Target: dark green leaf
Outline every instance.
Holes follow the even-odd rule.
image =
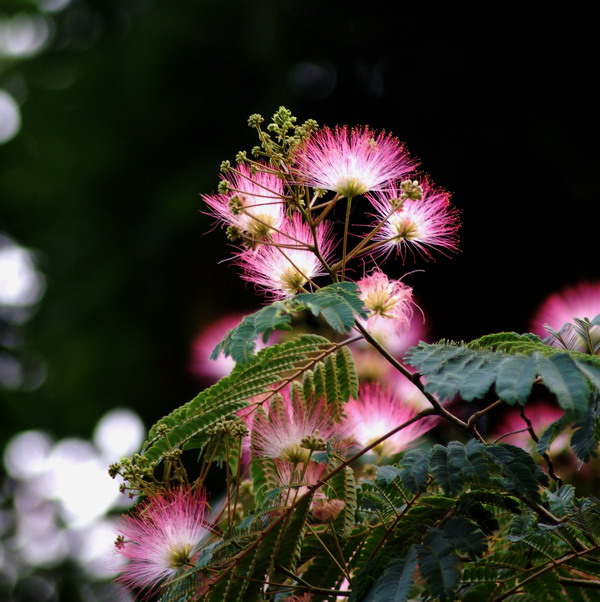
[[[405,488],[412,493],[425,491],[427,486],[430,462],[430,452],[420,448],[415,448],[405,453],[401,462],[400,477]]]
[[[460,550],[474,558],[482,556],[487,550],[488,546],[486,537],[479,527],[469,520],[462,517],[452,517],[442,522],[438,530],[444,538],[449,541],[453,548]]]
[[[573,359],[566,353],[559,353],[548,357],[538,354],[534,356],[538,373],[542,379],[545,386],[556,395],[559,405],[566,410],[581,416],[586,414],[590,401],[590,388],[586,379],[577,366]]]
[[[537,452],[541,454],[545,453],[550,447],[553,441],[567,428],[572,424],[573,420],[569,414],[565,414],[550,425],[539,438],[536,448]]]
[[[537,375],[536,366],[534,361],[530,356],[515,355],[504,359],[500,364],[498,368],[498,373],[496,381],[496,393],[499,398],[512,405],[518,403],[524,405],[531,393],[533,382]]]
[[[438,532],[434,530],[427,535],[423,544],[415,546],[419,562],[420,571],[427,584],[428,590],[432,596],[436,596],[443,600],[453,600],[460,581],[460,574],[457,568],[459,560],[450,543]]]
[[[388,564],[383,573],[372,587],[371,592],[364,598],[364,602],[376,602],[380,601],[393,602],[405,602],[409,599],[409,595],[414,582],[414,573],[416,569],[418,560],[415,547],[411,545],[405,557],[394,559]]]

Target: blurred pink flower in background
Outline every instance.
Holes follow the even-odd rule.
[[[497,439],[501,437],[498,443],[507,443],[521,448],[529,453],[535,448],[536,444],[529,433],[527,424],[521,415],[519,406],[508,409],[493,430],[492,436]],[[525,415],[530,422],[537,437],[541,436],[548,426],[560,418],[565,412],[555,404],[544,401],[538,401],[527,404],[524,408]],[[568,448],[569,442],[569,432],[567,431],[558,436],[550,446],[550,453],[558,453]]]
[[[552,334],[548,341],[551,345],[568,349],[596,355],[600,353],[600,325],[589,326],[587,332],[580,334],[580,326],[574,320],[587,318],[591,321],[600,314],[600,282],[581,282],[548,296],[531,320],[530,329],[535,333],[542,337]]]
[[[375,133],[367,127],[350,128],[345,126],[332,129],[325,128],[312,134],[296,156],[296,168],[300,173],[303,181],[311,187],[334,191],[344,196],[351,197],[375,190],[380,190],[388,184],[403,177],[414,170],[416,163],[409,156],[404,146],[393,136],[384,132]]]
[[[570,322],[575,318],[583,319],[587,317],[591,320],[600,313],[600,282],[581,282],[571,286],[567,287],[558,292],[550,294],[542,303],[532,318],[530,327],[533,332],[543,337],[548,334],[544,326],[548,325],[555,330],[559,330],[565,323]]]
[[[229,330],[237,326],[247,314],[243,313],[234,313],[212,320],[201,329],[192,342],[188,366],[189,372],[197,378],[216,381],[223,377],[228,375],[235,366],[235,361],[221,352],[215,361],[210,359],[211,354],[216,345],[221,341]],[[256,352],[269,345],[277,341],[277,333],[272,333],[265,344],[260,336],[256,341]]]
[[[352,399],[345,406],[346,417],[343,423],[349,434],[361,448],[372,443],[393,429],[414,417],[418,412],[412,404],[408,403],[394,392],[376,383],[370,383],[361,385],[357,401]],[[427,417],[411,424],[388,438],[373,449],[379,458],[388,457],[403,451],[413,444],[415,440],[435,426],[438,420],[434,417]]]

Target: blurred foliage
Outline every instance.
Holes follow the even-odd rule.
[[[42,0],[1,0],[0,15],[44,13],[53,34],[45,49],[32,58],[0,59],[0,87],[12,94],[22,107],[22,130],[15,139],[0,147],[0,229],[34,251],[47,278],[47,292],[35,317],[25,326],[21,348],[45,360],[47,381],[34,391],[3,391],[2,441],[14,430],[41,426],[59,434],[89,434],[90,426],[109,406],[130,405],[150,423],[195,394],[199,386],[186,371],[188,348],[197,329],[225,310],[256,308],[256,303],[232,269],[217,263],[228,255],[224,238],[202,236],[213,227],[197,195],[215,189],[219,162],[229,156],[233,139],[244,149],[254,134],[240,140],[240,122],[253,111],[269,114],[282,103],[302,118],[313,117],[322,123],[364,123],[393,130],[436,174],[436,181],[453,192],[464,216],[463,255],[449,265],[443,258],[414,279],[414,285],[440,336],[469,339],[482,334],[466,323],[476,307],[484,305],[488,321],[479,325],[483,330],[526,329],[524,318],[549,291],[581,278],[599,276],[598,267],[574,258],[594,255],[596,242],[549,209],[551,202],[577,203],[582,217],[599,201],[596,179],[597,81],[587,75],[585,15],[568,9],[540,14],[497,12],[489,22],[458,6],[434,7],[426,3],[400,3],[401,18],[390,18],[387,3],[306,2],[191,0],[73,0],[61,10],[45,13]],[[518,308],[511,287],[497,291],[497,279],[513,282],[519,291]]]

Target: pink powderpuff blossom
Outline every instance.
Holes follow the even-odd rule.
[[[273,234],[270,240],[256,249],[246,249],[237,256],[237,263],[243,268],[243,278],[276,298],[286,298],[294,295],[302,290],[304,286],[315,278],[326,274],[325,270],[315,253],[307,248],[316,244],[309,226],[303,222],[300,214],[296,213],[283,224],[280,231]],[[331,228],[327,223],[321,223],[316,230],[316,243],[323,258],[330,262],[334,245]]]
[[[562,330],[563,339],[572,343],[569,347],[581,351],[585,350],[584,342],[580,340],[572,326],[567,326],[563,329],[567,323],[572,323],[574,318],[582,319],[586,318],[593,320],[600,312],[600,282],[581,282],[573,286],[567,287],[560,291],[549,295],[539,308],[531,321],[531,328],[533,332],[543,337],[548,335],[547,326],[556,331]],[[594,339],[600,339],[600,326],[592,326],[590,331]]]
[[[392,253],[405,257],[407,251],[416,252],[426,259],[432,258],[430,249],[436,248],[442,251],[455,252],[458,247],[457,231],[459,227],[458,210],[450,206],[449,193],[433,187],[426,179],[422,184],[423,194],[419,201],[408,198],[401,204],[398,200],[403,194],[401,190],[391,190],[367,196],[375,210],[377,219],[384,222],[373,238],[382,245],[375,250],[375,254],[387,256]]]
[[[152,495],[147,501],[137,506],[133,513],[122,517],[118,531],[117,550],[128,562],[117,580],[130,589],[141,588],[148,588],[152,590],[177,576],[180,570],[193,566],[210,533],[206,520],[208,507],[203,490],[194,491],[190,488],[177,488]]]
[[[260,240],[269,235],[273,229],[279,228],[284,218],[284,185],[282,180],[276,175],[268,171],[268,166],[264,166],[265,171],[258,170],[254,171],[246,164],[240,164],[225,177],[229,183],[230,191],[226,194],[205,195],[201,196],[210,209],[210,213],[220,221],[240,232]]]
[[[407,403],[388,389],[374,383],[369,383],[361,386],[357,400],[351,399],[345,406],[346,417],[343,424],[355,441],[357,446],[361,448],[371,444],[396,427],[406,422],[415,416],[418,412],[412,404]],[[378,458],[385,458],[405,450],[418,438],[436,425],[437,417],[426,417],[413,423],[392,435],[376,446],[372,451],[377,454]]]
[[[254,455],[263,456],[295,463],[306,462],[311,458],[310,440],[322,440],[324,450],[326,442],[331,441],[335,448],[343,447],[343,431],[340,424],[334,423],[329,410],[323,401],[307,404],[296,398],[291,399],[288,391],[284,390],[282,395],[275,397],[266,411],[260,408],[254,414],[251,429],[251,450]]]
[[[375,269],[368,275],[358,281],[359,295],[367,309],[371,312],[371,316],[367,319],[367,329],[379,322],[387,323],[387,328],[392,329],[399,334],[405,332],[409,329],[413,312],[413,299],[412,288],[400,281],[391,279],[379,269]]]
[[[312,187],[334,191],[343,196],[352,197],[371,191],[380,190],[391,182],[399,179],[414,170],[416,164],[409,156],[403,145],[394,137],[384,132],[374,133],[367,127],[348,128],[344,126],[333,129],[326,128],[312,134],[296,156],[296,168],[306,184]]]

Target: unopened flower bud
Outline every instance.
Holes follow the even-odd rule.
[[[256,113],[251,115],[248,119],[248,123],[249,127],[259,127],[260,125],[264,120],[264,119],[260,114]]]
[[[228,191],[229,193],[230,186],[229,182],[226,180],[221,180],[218,185],[218,192],[221,194],[227,194]]]
[[[117,463],[110,464],[108,472],[110,477],[114,479],[120,472],[121,468],[121,464],[117,462]]]
[[[233,242],[237,241],[238,240],[242,237],[242,233],[238,227],[234,226],[228,226],[226,229],[226,235],[227,239]]]
[[[224,173],[228,171],[231,167],[231,164],[229,160],[224,160],[223,162],[222,160],[220,167],[220,171]]]
[[[325,439],[319,436],[317,432],[313,433],[313,434],[305,436],[301,441],[301,447],[314,451],[321,451],[326,449],[326,443]]]
[[[242,200],[238,195],[235,195],[230,198],[229,203],[229,207],[233,215],[239,215],[244,206]]]
[[[414,180],[407,180],[402,182],[400,186],[402,193],[400,196],[400,200],[409,199],[415,201],[421,200],[423,197],[423,188],[418,181]]]

